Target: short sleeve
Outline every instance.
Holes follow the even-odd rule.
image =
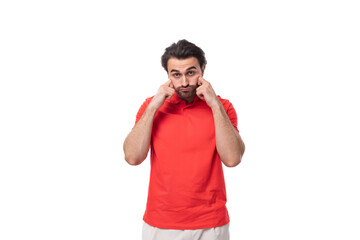
[[[226,111],[227,114],[232,124],[236,130],[238,132],[239,132],[238,127],[237,129],[238,123],[237,114],[232,104],[229,101],[229,105]]]
[[[145,111],[152,98],[149,98],[145,100],[139,109],[136,115],[136,119],[135,124],[136,126],[136,124],[140,119]]]

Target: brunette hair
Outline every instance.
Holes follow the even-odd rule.
[[[164,53],[161,58],[161,63],[166,72],[168,72],[167,64],[169,59],[172,57],[174,57],[178,59],[185,59],[190,57],[194,57],[197,58],[201,68],[202,69],[204,65],[206,65],[207,61],[206,60],[204,51],[200,48],[194,44],[184,39],[180,40],[176,43],[174,43],[170,46],[166,48]]]

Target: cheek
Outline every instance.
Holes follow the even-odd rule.
[[[181,87],[181,83],[180,85],[179,81],[175,80],[172,82],[175,89],[178,89],[176,88]]]
[[[195,75],[193,76],[192,76],[188,78],[190,86],[191,85],[197,85],[198,80],[199,76],[200,75]]]

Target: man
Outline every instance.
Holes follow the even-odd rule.
[[[132,165],[137,165],[143,162],[151,147],[151,169],[149,189],[146,210],[144,215],[143,240],[212,239],[229,239],[229,218],[226,206],[226,192],[222,164],[228,167],[234,167],[240,163],[245,147],[237,128],[237,116],[235,110],[230,102],[216,95],[210,83],[203,78],[206,65],[205,54],[199,47],[185,40],[181,40],[167,48],[161,59],[162,65],[168,74],[169,80],[161,86],[154,96],[145,100],[138,112],[135,125],[125,140],[124,145],[125,160]]]

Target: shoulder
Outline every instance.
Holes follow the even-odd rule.
[[[218,99],[223,103],[229,102],[229,100],[221,97],[220,95],[217,95]]]
[[[142,104],[138,110],[137,114],[136,115],[136,123],[138,122],[145,111],[145,110],[153,98],[155,96],[151,96],[153,97],[146,98],[144,102]]]
[[[153,96],[147,98],[146,97],[145,102],[149,102],[155,97]]]
[[[233,106],[231,102],[227,99],[224,99],[219,96],[218,97],[224,108],[231,122],[235,128],[238,133],[239,131],[237,127],[237,115],[236,111]]]
[[[154,96],[152,96],[147,98],[143,101],[142,106],[146,105],[144,106],[146,106],[150,103]]]
[[[143,112],[144,112],[148,105],[150,103],[154,96],[150,97],[149,97],[144,100],[138,111],[138,115],[137,113],[138,117],[139,115],[141,116]]]
[[[223,98],[222,97],[218,95],[219,96],[217,96],[220,101],[222,104],[225,110],[226,110],[230,107],[232,107],[232,106],[231,102],[227,99]]]

